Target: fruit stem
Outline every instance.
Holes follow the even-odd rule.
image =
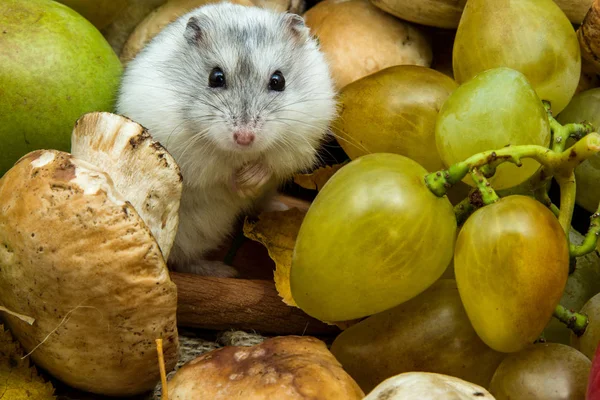
[[[564,151],[569,137],[579,140],[586,135],[594,131],[594,128],[592,124],[587,122],[579,123],[571,123],[562,125],[552,116],[550,111],[547,108],[550,126],[552,134],[552,150],[556,152],[560,152]]]
[[[473,196],[479,198],[479,191],[476,189],[474,189],[469,192],[469,195],[458,204],[454,206],[454,211],[456,218],[458,226],[461,226],[475,210],[481,206],[481,204],[476,204],[476,201],[473,201]]]
[[[476,167],[471,170],[471,176],[476,185],[476,186],[480,193],[484,205],[488,205],[494,203],[499,200],[498,196],[487,179],[485,177],[483,173],[479,168]]]
[[[556,307],[554,311],[553,316],[563,323],[572,331],[579,337],[584,334],[586,329],[589,322],[587,315],[575,312],[572,310],[570,310],[559,304]]]
[[[518,166],[522,165],[521,158],[533,158],[545,167],[547,176],[559,175],[565,179],[570,178],[575,167],[585,160],[600,152],[600,137],[599,133],[591,132],[563,152],[555,152],[543,146],[533,145],[508,146],[501,149],[488,151],[476,154],[461,162],[456,163],[447,169],[430,173],[425,176],[425,182],[428,187],[436,196],[441,197],[445,195],[448,188],[464,178],[467,173],[474,168],[481,167],[489,163],[504,162],[511,162]]]
[[[558,219],[566,235],[568,236],[571,226],[571,218],[575,208],[576,186],[574,170],[571,170],[569,175],[565,176],[561,174],[557,174],[555,177],[560,189],[560,207]]]
[[[536,199],[543,204],[549,208],[554,214],[558,219],[560,211],[557,206],[553,204],[546,190],[545,185],[540,187],[537,187],[534,193]]]
[[[570,253],[571,257],[578,257],[583,256],[592,252],[596,249],[598,238],[600,235],[600,205],[598,209],[590,218],[590,226],[587,232],[581,245],[575,245],[571,244],[570,249]]]

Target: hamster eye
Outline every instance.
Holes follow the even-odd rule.
[[[280,71],[275,71],[277,72],[274,72],[270,79],[269,84],[269,90],[279,91],[283,91],[285,88],[285,79],[283,75]]]
[[[226,83],[225,76],[223,72],[220,68],[216,67],[214,68],[213,68],[209,76],[209,86],[214,88],[219,87],[224,87]]]

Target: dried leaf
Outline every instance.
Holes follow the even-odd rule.
[[[243,230],[245,236],[251,239],[261,243],[267,248],[269,255],[276,265],[276,270],[274,274],[275,285],[279,294],[287,305],[298,307],[297,306],[291,295],[290,282],[290,271],[294,246],[300,227],[306,213],[296,208],[292,208],[285,211],[264,212],[260,214],[257,221],[251,222],[246,219]]]
[[[320,191],[325,184],[338,170],[342,168],[346,164],[338,164],[331,166],[327,166],[319,168],[309,174],[298,174],[294,176],[294,182],[305,189],[316,190]]]
[[[45,382],[37,373],[35,367],[30,367],[29,358],[22,359],[23,355],[22,347],[13,339],[9,331],[5,331],[3,326],[0,324],[0,400],[46,400],[55,399],[54,393],[54,389],[51,383]]]

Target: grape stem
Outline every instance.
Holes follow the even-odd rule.
[[[475,210],[482,206],[481,196],[479,191],[476,189],[472,189],[469,193],[467,197],[461,201],[461,202],[454,206],[454,211],[456,218],[458,226],[461,226]]]
[[[584,334],[589,322],[587,315],[575,312],[572,310],[570,310],[559,304],[554,311],[553,316],[563,323],[572,331],[579,337]]]
[[[598,238],[600,235],[600,205],[599,208],[590,218],[591,222],[588,231],[585,236],[583,242],[579,246],[571,244],[570,247],[570,253],[571,257],[579,257],[588,254],[592,252],[596,249]]]
[[[600,137],[598,133],[592,132],[562,152],[555,152],[543,146],[533,145],[508,146],[498,150],[488,151],[476,154],[461,162],[456,163],[447,169],[430,173],[425,176],[425,182],[428,187],[436,196],[441,197],[445,195],[448,188],[460,181],[474,168],[481,167],[489,163],[498,161],[511,162],[518,166],[522,166],[521,159],[526,158],[533,158],[545,167],[551,174],[546,174],[549,176],[553,175],[566,179],[572,178],[574,168],[582,162],[600,151]]]
[[[498,196],[487,179],[485,177],[483,172],[478,168],[476,167],[471,170],[471,176],[481,196],[484,205],[488,205],[494,203],[499,200]]]
[[[587,122],[579,123],[571,123],[562,125],[553,117],[549,102],[543,101],[545,107],[548,114],[548,118],[552,134],[552,150],[556,152],[560,152],[564,151],[568,138],[574,138],[575,140],[579,140],[586,135],[594,131],[594,128],[592,124]]]

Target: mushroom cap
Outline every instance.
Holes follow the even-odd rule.
[[[304,13],[304,19],[312,34],[318,37],[321,50],[329,64],[336,89],[340,90],[347,85],[365,76],[395,65],[417,65],[429,67],[432,61],[432,51],[430,41],[422,28],[416,25],[397,18],[383,11],[366,0],[324,0],[319,2]]]
[[[178,18],[198,7],[208,4],[222,1],[220,0],[170,0],[147,15],[145,19],[140,22],[128,38],[124,45],[120,55],[121,62],[125,65],[134,58],[149,41],[150,41],[169,24],[173,22]],[[254,6],[253,0],[229,0],[227,1],[247,6]]]
[[[494,398],[487,390],[480,386],[452,376],[442,374],[423,372],[407,372],[392,377],[385,380],[372,390],[363,400],[475,400],[479,399],[484,400],[494,400]]]
[[[109,174],[118,192],[133,205],[144,222],[149,227],[161,250],[165,260],[167,260],[176,235],[179,219],[178,213],[182,190],[182,178],[179,167],[171,155],[158,143],[153,140],[147,130],[137,123],[125,117],[105,112],[92,112],[84,115],[76,122],[71,141],[71,154],[76,158],[90,163]]]
[[[76,388],[96,393],[123,396],[151,390],[160,379],[155,342],[156,338],[163,338],[166,367],[173,368],[178,358],[178,340],[176,322],[177,295],[158,245],[151,232],[133,207],[114,187],[111,178],[98,168],[67,153],[54,150],[38,150],[25,155],[0,180],[0,304],[10,310],[34,318],[35,322],[30,325],[11,315],[4,315],[5,322],[36,364],[66,383]]]
[[[168,385],[169,398],[175,400],[193,399],[198,400],[265,400],[280,399],[293,400],[297,399],[344,400],[362,399],[364,394],[357,384],[344,370],[322,341],[308,336],[282,336],[268,339],[260,344],[248,347],[238,346],[227,346],[204,354],[186,364],[176,372]]]

